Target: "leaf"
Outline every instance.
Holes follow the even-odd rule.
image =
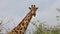
[[[57,11],[60,12],[60,9],[58,8],[57,7]]]
[[[60,18],[60,16],[55,16],[58,18]]]
[[[33,25],[35,25],[35,22],[32,22]]]

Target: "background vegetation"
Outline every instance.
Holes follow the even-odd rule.
[[[32,24],[37,28],[33,31],[33,34],[60,34],[60,21],[59,20],[60,18],[60,16],[57,15],[56,17],[58,22],[59,21],[59,22],[59,23],[56,23],[58,24],[54,26],[50,26],[44,23],[41,23],[40,21],[36,21],[40,23],[38,26],[33,22]],[[60,12],[60,9],[57,8],[57,11]]]
[[[33,34],[60,34],[60,25],[59,24],[55,26],[51,26],[50,28],[50,26],[43,23],[41,23],[37,26],[36,24],[32,24],[37,28],[33,31]]]

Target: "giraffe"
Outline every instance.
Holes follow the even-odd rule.
[[[18,25],[9,32],[9,34],[24,34],[27,28],[30,21],[32,17],[32,16],[36,16],[36,10],[39,8],[34,6],[36,5],[31,5],[31,7],[29,7],[30,11],[24,18]]]

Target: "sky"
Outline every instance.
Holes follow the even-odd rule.
[[[3,20],[3,24],[4,24],[6,25],[3,25],[3,27],[7,28],[11,28],[11,27],[15,28],[12,26],[16,26],[17,23],[18,26],[18,24],[24,17],[29,11],[29,10],[28,6],[29,7],[32,5],[37,5],[35,6],[39,8],[38,9],[36,13],[36,17],[33,17],[31,21],[37,20],[37,19],[41,21],[42,22],[44,22],[44,20],[47,24],[52,25],[56,25],[57,23],[56,17],[57,15],[60,16],[60,14],[56,9],[56,8],[60,8],[60,4],[59,6],[60,2],[59,3],[60,0],[0,0],[0,20]],[[28,31],[30,29],[31,30],[34,28],[31,29],[32,25],[30,24],[28,28]],[[12,24],[15,23],[16,24],[15,25]],[[4,23],[8,23],[6,24]],[[11,22],[8,22],[9,21]],[[28,34],[28,33],[27,32],[27,34]]]

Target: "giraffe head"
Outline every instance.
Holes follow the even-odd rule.
[[[39,7],[36,8],[35,5],[31,5],[31,8],[29,6],[30,11],[31,10],[31,14],[35,16],[36,16],[36,11],[38,8]]]

